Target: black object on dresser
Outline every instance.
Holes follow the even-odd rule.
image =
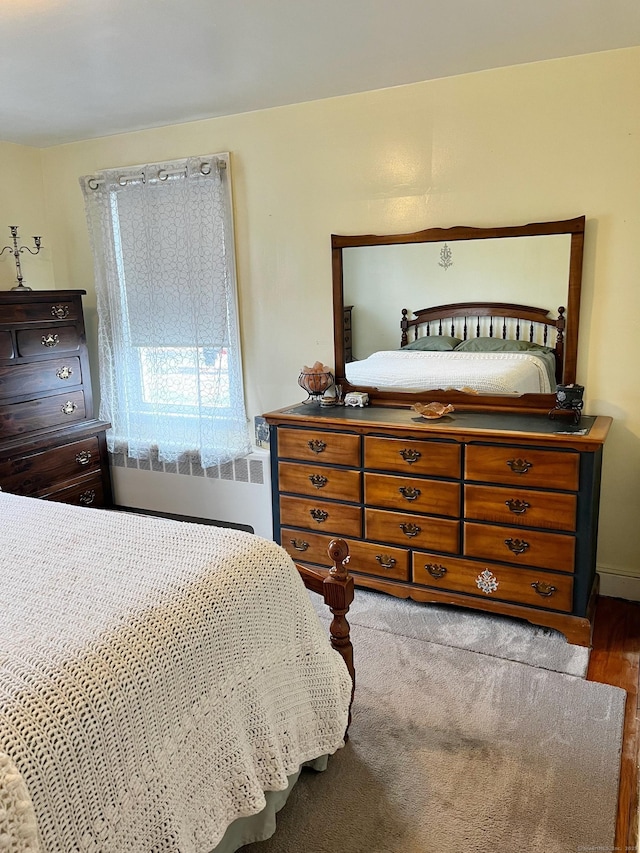
[[[93,418],[93,402],[83,314],[81,290],[59,290],[0,293],[0,489],[13,493],[80,505],[105,507],[113,504],[105,433],[110,424]]]
[[[356,410],[304,405],[265,414],[271,426],[274,535],[298,563],[327,566],[326,545],[333,535],[346,539],[351,556],[350,569],[357,584],[423,602],[449,603],[520,618],[561,631],[572,642],[589,646],[597,591],[596,550],[602,449],[612,419],[605,417],[583,417],[578,425],[555,422],[540,414],[458,412],[438,421],[425,421],[409,409],[374,406]]]

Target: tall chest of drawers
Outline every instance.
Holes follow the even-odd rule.
[[[274,535],[298,563],[327,567],[326,547],[333,535],[347,539],[351,556],[350,569],[359,585],[420,601],[450,603],[521,618],[562,631],[571,642],[589,645],[597,584],[596,555],[600,474],[603,447],[611,419],[584,417],[576,427],[553,421],[542,415],[456,413],[449,419],[432,423],[415,417],[413,410],[377,407],[323,410],[313,403],[266,414],[271,425]]]
[[[0,292],[0,489],[12,493],[89,506],[109,506],[112,500],[105,432],[110,425],[93,417],[93,403],[82,306],[83,291],[60,291]]]

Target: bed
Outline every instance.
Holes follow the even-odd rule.
[[[552,393],[562,373],[565,320],[565,307],[560,307],[556,318],[550,318],[548,310],[519,304],[478,302],[441,305],[417,311],[410,318],[408,309],[402,309],[400,350],[378,350],[366,358],[345,364],[345,375],[349,385],[386,391],[418,392],[432,390],[452,390],[478,394],[518,395],[530,393]]]
[[[252,825],[248,832],[234,832],[262,812],[271,792],[285,792],[306,762],[318,767],[344,743],[353,692],[353,664],[346,613],[353,596],[353,581],[346,571],[347,547],[341,539],[330,544],[333,569],[324,576],[295,565],[281,547],[250,533],[135,514],[71,506],[0,492],[0,568],[3,580],[0,601],[0,849],[14,853],[204,853],[234,850],[273,831]],[[334,616],[329,639],[322,628],[303,582],[324,596]]]

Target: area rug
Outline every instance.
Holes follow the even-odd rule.
[[[358,588],[348,618],[350,624],[374,628],[381,631],[463,649],[582,677],[586,675],[590,653],[588,648],[570,644],[562,634],[552,629],[536,626],[520,619],[490,614],[454,606],[420,603]],[[312,594],[311,598],[320,617],[326,621],[330,616],[319,595]]]
[[[613,850],[625,693],[620,689],[554,671],[354,624],[353,631],[358,683],[348,744],[333,756],[325,773],[304,772],[278,817],[276,833],[269,840],[242,848],[247,853],[498,853],[572,853],[579,850]]]

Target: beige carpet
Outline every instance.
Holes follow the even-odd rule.
[[[517,853],[575,853],[580,850],[613,850],[624,699],[624,691],[570,675],[357,625],[353,627],[358,679],[350,741],[331,760],[325,773],[305,772],[278,818],[278,830],[270,840],[242,848],[249,853]]]

